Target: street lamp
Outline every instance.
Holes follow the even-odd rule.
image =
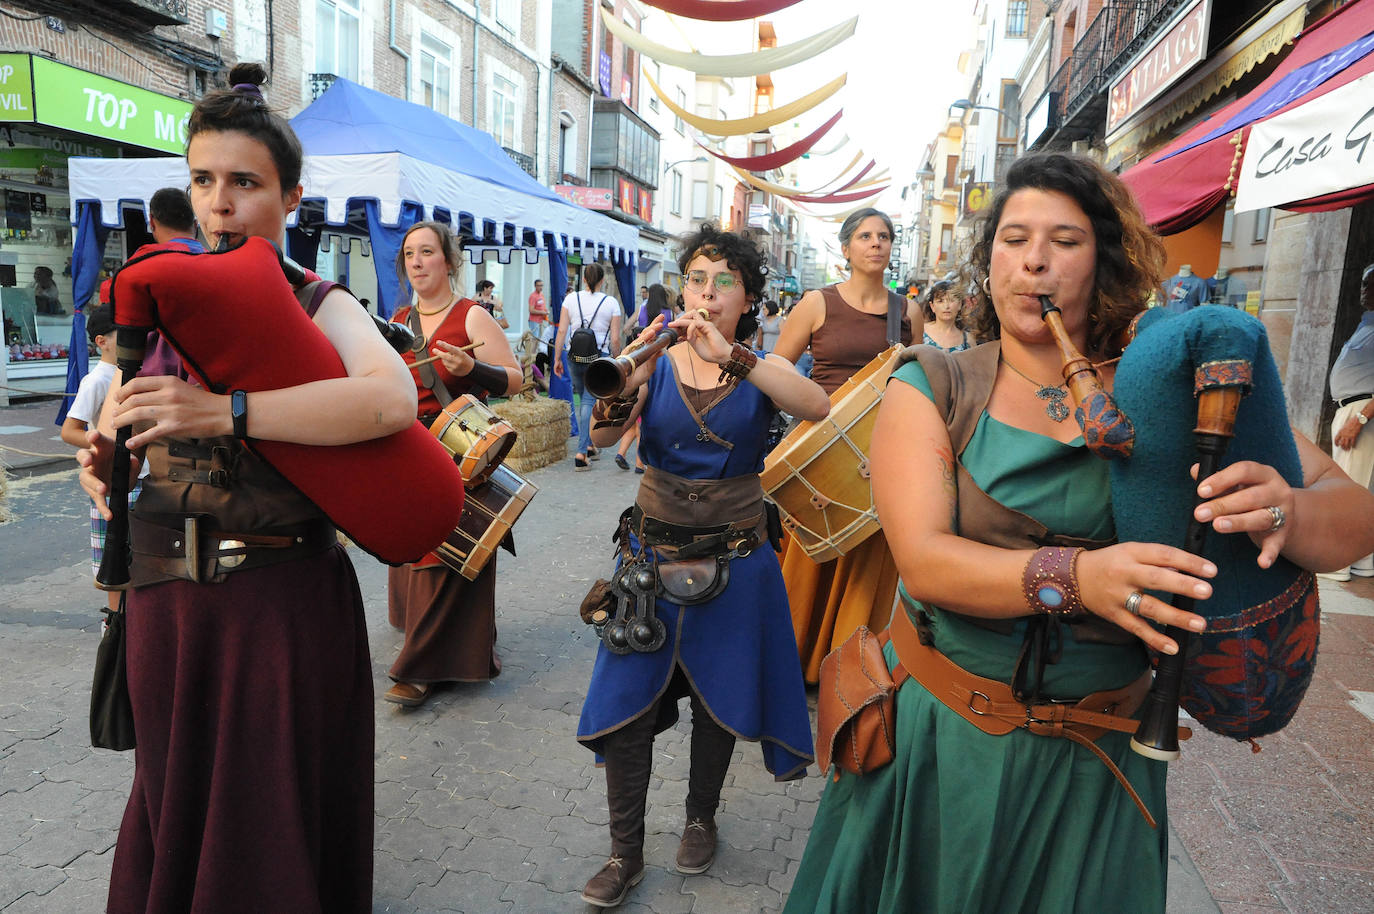
[[[948,108],[955,108],[963,110],[977,109],[993,111],[1002,116],[1010,119],[1010,115],[1002,109],[998,107],[976,104],[965,98],[960,98],[949,104]]]
[[[699,155],[693,158],[689,158],[681,159],[665,165],[664,170],[665,174],[678,165],[688,163],[705,163],[708,161],[705,155]]]

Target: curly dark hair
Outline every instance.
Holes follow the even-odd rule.
[[[684,237],[677,262],[681,273],[685,275],[690,262],[705,248],[714,246],[725,259],[728,267],[740,273],[751,307],[741,316],[735,332],[735,341],[743,341],[753,336],[757,329],[759,303],[762,299],[767,275],[766,255],[758,246],[741,235],[721,229],[714,224],[708,222],[700,225],[697,231]]]
[[[187,126],[187,147],[198,133],[234,131],[247,134],[266,146],[278,170],[282,190],[287,193],[299,184],[303,163],[303,150],[298,138],[286,120],[269,109],[259,88],[267,82],[267,72],[260,63],[239,63],[229,73],[230,88],[212,91],[199,100],[194,107]]]
[[[1136,314],[1145,309],[1150,294],[1162,284],[1166,255],[1163,243],[1147,225],[1126,184],[1088,157],[1053,152],[1025,154],[1011,164],[1004,184],[978,227],[966,269],[972,286],[977,289],[972,328],[981,340],[1000,338],[1000,323],[983,284],[989,277],[993,243],[1005,204],[1014,193],[1026,189],[1058,192],[1072,198],[1088,218],[1094,234],[1097,255],[1093,298],[1088,311],[1090,353],[1115,356],[1114,342]]]

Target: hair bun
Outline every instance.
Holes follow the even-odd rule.
[[[231,86],[236,86],[242,84],[249,84],[260,88],[267,80],[267,73],[262,64],[254,62],[243,62],[235,65],[230,71],[228,81]]]

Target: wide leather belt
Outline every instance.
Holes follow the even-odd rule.
[[[1351,404],[1374,398],[1374,394],[1360,394],[1335,401],[1338,409]]]
[[[136,511],[129,516],[133,556],[131,585],[137,587],[170,580],[187,580],[197,583],[220,583],[228,574],[310,556],[323,551],[337,542],[337,532],[332,523],[323,518],[285,527],[271,528],[252,534],[217,530],[213,517],[205,515],[141,515]]]
[[[984,732],[993,735],[1005,735],[1019,728],[1037,735],[1070,739],[1088,749],[1112,772],[1152,828],[1158,825],[1125,775],[1094,741],[1109,731],[1135,733],[1139,723],[1131,717],[1140,706],[1150,688],[1151,676],[1149,669],[1124,688],[1092,693],[1075,702],[1047,701],[1031,704],[1016,699],[1009,684],[975,675],[956,665],[932,646],[924,644],[904,605],[897,608],[888,631],[902,669],[947,707]],[[1180,727],[1180,739],[1188,738],[1192,731]]]
[[[734,523],[705,526],[691,526],[674,524],[645,514],[636,504],[631,511],[630,524],[642,545],[649,547],[673,547],[677,558],[684,559],[733,551],[742,556],[749,554],[762,540],[760,532],[761,516]]]

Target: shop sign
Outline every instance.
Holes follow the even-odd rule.
[[[32,60],[33,98],[37,122],[132,145],[174,153],[183,153],[185,146],[187,125],[192,107],[191,102],[162,95],[35,56]]]
[[[593,210],[603,210],[607,211],[613,209],[613,194],[610,188],[589,187],[580,185],[558,184],[553,186],[553,190],[560,196],[572,203]]]
[[[1174,22],[1110,87],[1106,125],[1107,134],[1112,132],[1196,65],[1206,59],[1210,4],[1207,0],[1195,0]]]
[[[1237,212],[1284,205],[1293,202],[1374,183],[1374,73],[1369,73],[1291,110],[1252,125],[1241,165],[1235,208]]]
[[[625,179],[621,178],[618,181],[618,200],[619,208],[622,212],[632,215],[635,213],[637,196],[635,186]]]
[[[33,94],[29,54],[0,54],[0,122],[30,122],[34,120],[32,98]]]
[[[992,196],[991,183],[987,182],[971,182],[964,187],[963,212],[967,214],[976,214],[985,209],[990,202]]]
[[[647,222],[652,222],[652,193],[645,189],[639,189],[638,194],[639,202],[637,213],[639,217]]]
[[[609,53],[602,51],[599,56],[598,75],[598,85],[601,91],[602,95],[608,98],[611,97],[612,61]]]

